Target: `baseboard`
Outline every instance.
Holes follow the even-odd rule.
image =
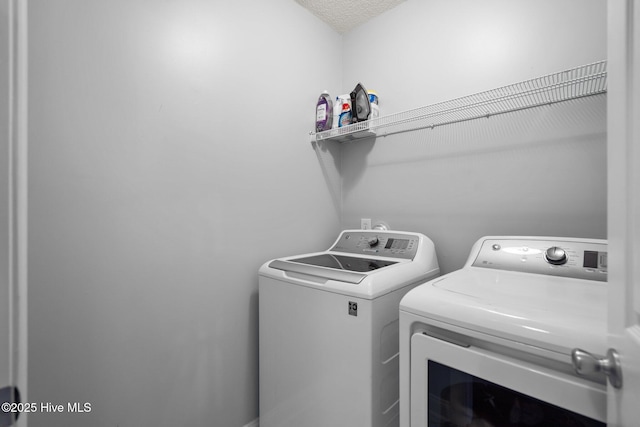
[[[259,427],[259,418],[257,418],[255,419],[249,423],[243,426],[244,427]]]

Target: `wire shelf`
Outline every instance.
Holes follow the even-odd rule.
[[[501,114],[570,100],[605,93],[607,89],[607,61],[600,61],[560,72],[459,98],[362,122],[317,133],[311,132],[311,140],[316,141],[331,139],[342,142],[420,129],[429,128]]]

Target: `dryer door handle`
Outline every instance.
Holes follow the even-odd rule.
[[[619,356],[615,349],[608,349],[606,357],[601,358],[581,349],[576,348],[572,352],[572,361],[575,371],[580,375],[591,375],[601,372],[605,374],[613,387],[618,389],[622,387],[622,371]]]

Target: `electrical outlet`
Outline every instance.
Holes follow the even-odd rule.
[[[371,228],[371,219],[369,218],[362,218],[361,221],[361,229],[366,230],[370,230]]]

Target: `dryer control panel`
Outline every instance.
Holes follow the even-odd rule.
[[[479,240],[473,248],[468,263],[475,267],[479,267],[559,276],[598,281],[607,281],[607,244],[606,240],[562,238],[557,239],[540,237],[486,237]]]
[[[347,230],[342,233],[334,245],[330,250],[335,251],[353,253],[357,254],[406,259],[413,259],[417,252],[419,244],[419,236],[415,234],[400,232],[392,232],[376,230]]]

